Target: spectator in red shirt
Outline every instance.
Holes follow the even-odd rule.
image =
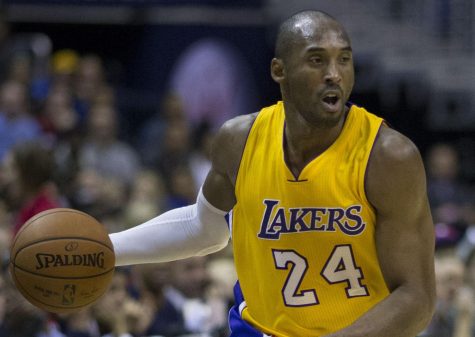
[[[45,210],[63,206],[60,196],[53,179],[55,163],[51,151],[39,143],[27,142],[14,147],[5,160],[4,175],[8,196],[13,207],[16,210],[14,218],[13,229],[13,234],[16,234],[23,224],[32,216]]]

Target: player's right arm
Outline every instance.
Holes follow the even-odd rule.
[[[144,223],[124,231],[109,235],[114,247],[117,266],[134,264],[164,262],[187,258],[192,256],[209,254],[224,248],[229,242],[229,228],[224,216],[235,204],[234,186],[241,157],[250,127],[255,118],[255,114],[237,117],[225,123],[218,133],[214,142],[212,154],[212,167],[198,195],[196,203],[192,205],[171,210],[160,215]]]

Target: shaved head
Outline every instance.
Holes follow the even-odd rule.
[[[333,17],[325,12],[313,10],[304,10],[293,15],[283,22],[279,27],[275,48],[275,57],[285,60],[292,50],[293,45],[303,39],[307,39],[314,36],[315,32],[322,33],[328,30],[334,30],[346,41],[350,42],[348,35],[342,25]]]

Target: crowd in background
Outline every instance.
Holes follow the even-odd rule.
[[[210,145],[218,123],[213,117],[190,115],[183,98],[177,91],[171,90],[163,95],[156,113],[141,127],[133,141],[125,141],[121,136],[121,123],[116,89],[110,81],[102,59],[94,54],[81,55],[73,50],[58,50],[40,64],[23,48],[5,47],[3,42],[0,57],[0,253],[3,261],[0,279],[0,337],[40,337],[205,336],[224,336],[228,335],[227,312],[232,302],[232,286],[236,279],[230,247],[216,254],[169,263],[117,268],[109,291],[96,304],[78,313],[65,315],[54,315],[33,307],[13,288],[8,271],[9,248],[12,237],[31,216],[46,209],[57,207],[70,207],[84,211],[94,216],[112,233],[143,222],[169,209],[192,204],[209,168]],[[430,337],[474,337],[475,331],[475,188],[461,176],[459,150],[451,144],[442,142],[432,145],[425,155],[428,180],[428,189],[437,239],[436,270],[438,303],[434,319],[424,335]]]
[[[191,122],[185,112],[183,100],[172,91],[164,95],[156,113],[141,127],[134,142],[122,140],[116,89],[110,82],[101,58],[94,54],[82,55],[72,50],[60,50],[50,56],[41,72],[34,68],[37,62],[29,51],[30,44],[21,45],[17,50],[1,50],[10,53],[1,68],[5,73],[0,85],[0,252],[3,264],[0,287],[0,337],[43,337],[153,336],[225,336],[227,332],[227,314],[232,301],[232,288],[236,278],[229,249],[209,257],[199,257],[171,263],[118,268],[107,294],[96,304],[76,314],[54,315],[36,308],[24,300],[12,284],[8,271],[10,240],[31,216],[49,208],[70,207],[87,212],[104,224],[109,232],[115,232],[143,222],[169,209],[192,204],[210,166],[208,157],[214,129],[213,121]]]

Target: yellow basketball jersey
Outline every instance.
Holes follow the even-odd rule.
[[[280,102],[260,111],[250,131],[243,154],[236,182],[236,192],[237,202],[231,213],[232,237],[235,260],[239,280],[246,306],[242,308],[242,317],[261,331],[271,335],[291,337],[302,336],[321,336],[346,327],[389,294],[379,266],[375,244],[375,211],[366,198],[364,184],[367,163],[382,120],[359,107],[352,106],[339,137],[326,151],[311,161],[296,179],[285,164],[283,148],[284,120],[284,105]]]

